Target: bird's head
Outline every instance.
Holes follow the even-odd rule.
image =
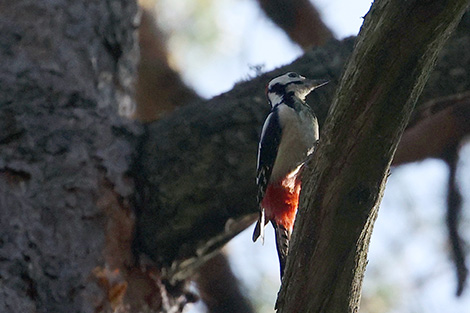
[[[285,99],[286,96],[294,96],[302,100],[313,90],[322,86],[328,83],[328,81],[307,79],[304,77],[294,72],[289,72],[271,80],[268,85],[266,91],[268,100],[272,107],[278,104]]]

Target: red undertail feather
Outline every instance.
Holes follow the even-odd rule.
[[[293,226],[299,201],[299,197],[301,186],[300,180],[295,177],[289,177],[277,183],[270,183],[267,188],[265,195],[260,205],[265,209],[266,215],[266,219],[276,223],[276,225],[281,226],[287,230],[292,231]]]
[[[275,229],[276,244],[280,265],[281,280],[283,276],[289,247],[290,239],[299,201],[299,196],[301,188],[301,182],[296,173],[289,175],[277,183],[270,183],[267,188],[265,195],[261,203],[262,208],[265,210],[266,220],[271,221]]]

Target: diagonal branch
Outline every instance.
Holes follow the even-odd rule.
[[[269,18],[285,31],[290,38],[304,49],[314,46],[318,46],[322,45],[333,37],[331,30],[324,24],[319,13],[314,6],[309,0],[258,0],[261,7]]]
[[[197,284],[201,298],[206,305],[209,313],[224,313],[228,312],[235,313],[255,313],[254,309],[242,291],[238,281],[231,269],[229,262],[225,253],[221,252],[203,265],[201,267],[195,280]]]
[[[420,107],[413,116],[401,140],[394,157],[392,165],[396,166],[402,164],[422,160],[429,157],[442,158],[448,149],[457,145],[470,133],[470,92],[466,92],[450,96],[429,101]]]
[[[304,174],[306,181],[303,185],[300,205],[285,274],[277,305],[280,312],[358,312],[363,277],[367,261],[367,250],[393,155],[440,49],[463,15],[469,1],[408,1],[384,0],[375,1],[365,20],[354,51],[332,104],[332,110],[325,123],[322,139],[308,169]]]
[[[184,84],[179,74],[172,69],[168,63],[168,57],[163,33],[157,28],[155,19],[148,8],[143,7],[139,30],[139,48],[140,56],[137,70],[136,89],[136,100],[137,106],[133,117],[138,120],[145,122],[155,121],[163,116],[177,107],[182,106],[200,99],[195,92]]]

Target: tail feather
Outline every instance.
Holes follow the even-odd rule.
[[[272,221],[273,227],[274,225],[276,240],[276,246],[278,254],[280,265],[280,267],[281,281],[283,276],[287,258],[291,233],[288,229],[284,228],[282,225],[278,225],[276,224]]]
[[[266,221],[265,218],[265,210],[261,208],[259,218],[255,227],[255,229],[252,238],[253,242],[255,242],[260,236],[261,238],[262,244],[264,244],[264,237]]]

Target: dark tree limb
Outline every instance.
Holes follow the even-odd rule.
[[[401,164],[417,161],[432,157],[446,159],[445,155],[449,149],[461,143],[470,132],[470,92],[468,92],[431,100],[421,106],[414,114],[401,140],[394,157],[392,165],[397,166]]]
[[[254,313],[254,310],[246,296],[241,291],[238,280],[233,273],[227,258],[223,251],[218,254],[201,266],[195,280],[197,284],[201,298],[206,305],[209,313]]]
[[[401,140],[393,160],[392,165],[396,166],[405,163],[422,160],[431,157],[443,159],[448,165],[450,170],[448,182],[447,203],[447,217],[446,221],[457,277],[457,295],[460,296],[463,292],[468,274],[464,249],[464,242],[459,232],[459,222],[462,199],[456,179],[459,148],[465,140],[470,132],[470,93],[468,92],[429,101],[415,112]]]
[[[137,69],[136,94],[136,110],[133,117],[143,122],[148,122],[157,120],[177,107],[185,105],[200,99],[195,92],[185,85],[178,74],[169,65],[165,39],[163,33],[156,27],[155,14],[151,14],[151,8],[142,7],[142,15],[139,30],[139,39],[140,57]],[[196,279],[201,299],[211,313],[224,312],[238,312],[249,313],[253,311],[249,301],[240,290],[238,280],[233,273],[224,253],[220,253],[201,266]],[[151,298],[153,293],[157,293],[151,285],[142,282],[138,285],[134,284],[128,287],[129,300],[142,298],[133,296],[136,293],[145,294]],[[132,271],[132,276],[139,275],[139,271]],[[131,282],[137,280],[130,278]]]
[[[133,117],[143,122],[155,121],[160,118],[177,107],[191,103],[200,99],[195,92],[185,85],[178,73],[173,70],[169,65],[165,39],[163,34],[156,26],[156,22],[152,13],[146,8],[142,8],[142,15],[139,30],[139,47],[140,54],[139,63],[137,69],[136,92],[136,100],[137,106]]]
[[[452,248],[453,258],[455,264],[457,277],[457,289],[456,293],[459,297],[463,292],[468,275],[468,269],[465,260],[465,254],[463,244],[463,240],[459,233],[459,228],[458,230],[462,206],[462,197],[456,181],[457,168],[459,157],[458,158],[459,145],[457,144],[448,148],[443,157],[446,161],[450,169],[448,181],[447,208],[447,214],[446,219],[449,236],[449,240]]]
[[[367,261],[367,250],[392,158],[416,102],[424,86],[439,51],[461,18],[469,1],[383,1],[374,2],[357,39],[357,43],[333,102],[331,112],[327,119],[318,149],[305,172],[300,204],[283,282],[277,304],[279,312],[358,312],[363,277]]]
[[[334,37],[331,31],[323,22],[319,13],[314,6],[309,0],[258,0],[261,7],[269,18],[288,34],[290,39],[298,44],[304,49],[316,46],[320,46]]]

